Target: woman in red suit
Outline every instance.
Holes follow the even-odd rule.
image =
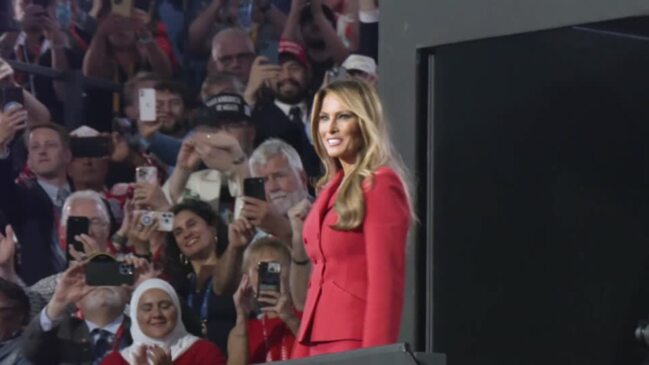
[[[343,351],[392,343],[396,342],[400,326],[404,286],[404,266],[405,246],[412,215],[409,198],[398,158],[391,145],[379,97],[373,88],[359,80],[345,80],[331,83],[316,94],[312,114],[312,130],[315,149],[326,168],[325,176],[318,182],[319,194],[304,222],[303,239],[312,267],[304,311],[293,354],[293,358]]]

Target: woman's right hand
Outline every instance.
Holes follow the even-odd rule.
[[[180,168],[187,171],[193,171],[197,169],[201,161],[201,157],[199,155],[196,150],[196,144],[193,138],[189,137],[184,140],[181,146],[177,159],[176,168]]]
[[[129,244],[132,244],[135,252],[141,254],[146,254],[151,252],[150,243],[152,236],[157,230],[159,223],[157,219],[152,220],[151,224],[147,225],[143,224],[142,219],[144,215],[145,211],[135,211],[130,221],[129,225],[128,240]]]
[[[241,279],[240,284],[233,296],[233,300],[236,308],[237,316],[241,316],[247,318],[252,310],[252,306],[254,294],[250,280],[247,274],[243,274]]]

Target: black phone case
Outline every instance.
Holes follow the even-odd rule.
[[[244,196],[255,198],[261,200],[266,200],[264,181],[263,178],[245,178],[244,183],[243,190]]]
[[[97,136],[95,137],[74,137],[70,139],[70,145],[72,153],[74,157],[105,157],[110,156],[112,147],[112,142],[109,136]]]
[[[24,105],[23,94],[23,89],[19,87],[6,87],[2,89],[2,110],[8,104],[12,103],[16,103]]]
[[[91,260],[86,266],[86,284],[90,286],[109,286],[132,285],[134,282],[133,268],[131,265],[115,261],[95,261]]]
[[[90,223],[87,217],[68,217],[66,224],[66,241],[68,246],[71,245],[79,252],[84,252],[83,244],[74,238],[76,235],[85,234],[89,234],[89,229]]]

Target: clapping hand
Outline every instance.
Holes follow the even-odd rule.
[[[288,215],[291,225],[293,242],[294,246],[297,242],[297,244],[302,245],[302,233],[304,222],[311,208],[312,204],[309,199],[304,199],[288,210]]]
[[[191,136],[183,141],[177,159],[176,167],[187,171],[193,172],[199,165],[201,161],[201,158],[197,151],[196,147],[196,143]]]
[[[238,317],[247,318],[253,308],[254,292],[248,275],[244,274],[241,279],[240,284],[233,296],[233,299]]]
[[[212,169],[224,172],[231,170],[234,165],[235,161],[242,160],[241,157],[246,157],[237,139],[229,133],[220,130],[216,132],[199,132],[194,135],[195,146],[195,150],[198,154],[205,165]]]

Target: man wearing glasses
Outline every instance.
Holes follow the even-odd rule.
[[[230,73],[240,78],[243,83],[247,83],[252,65],[255,58],[255,51],[253,43],[246,33],[241,28],[226,28],[215,35],[212,41],[211,55],[213,64],[214,71]]]

